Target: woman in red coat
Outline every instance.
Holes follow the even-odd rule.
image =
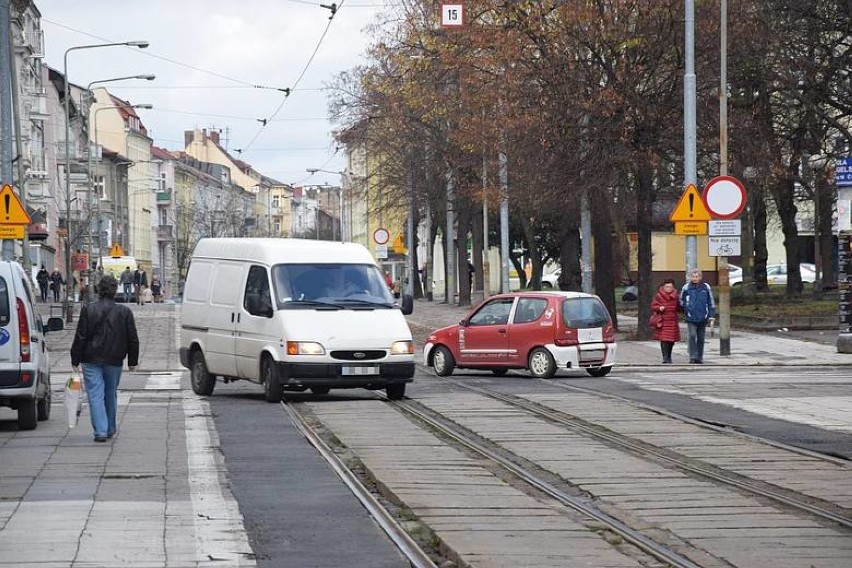
[[[654,328],[653,339],[659,340],[664,364],[672,364],[671,357],[674,343],[680,341],[680,332],[677,312],[681,309],[678,295],[673,279],[666,279],[652,300],[651,307],[652,314],[660,314],[663,325]]]

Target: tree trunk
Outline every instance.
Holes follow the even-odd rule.
[[[786,253],[787,275],[786,293],[787,298],[795,298],[800,296],[802,291],[802,283],[798,265],[800,257],[798,231],[795,220],[797,211],[794,198],[794,181],[792,177],[788,176],[778,180],[772,187],[773,196],[781,223],[784,236],[784,244]]]
[[[579,229],[575,221],[566,222],[566,230],[563,234],[560,247],[560,257],[561,273],[558,279],[559,286],[561,290],[574,291],[582,291],[582,276],[580,259],[581,257],[581,243]]]
[[[469,205],[465,199],[463,205],[461,205],[462,201],[460,198],[457,202],[457,207],[461,206],[461,210],[457,211],[456,255],[457,277],[459,292],[459,298],[458,305],[463,306],[469,306],[471,302],[471,275],[468,262],[467,240],[470,232],[471,222],[471,214]]]
[[[592,217],[592,227],[594,250],[594,259],[593,284],[596,293],[601,299],[611,315],[615,328],[618,329],[616,306],[615,285],[613,270],[615,266],[613,251],[614,246],[609,196],[607,191],[606,198],[591,199]]]
[[[637,216],[636,223],[638,234],[638,308],[637,339],[642,340],[648,340],[651,336],[651,330],[644,323],[650,318],[650,304],[656,291],[652,284],[652,251],[651,246],[652,224],[652,208],[653,198],[652,189],[653,172],[651,164],[642,156],[637,175]]]

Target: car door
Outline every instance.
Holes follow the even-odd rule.
[[[265,347],[276,340],[280,341],[281,333],[280,325],[275,316],[276,311],[273,305],[267,268],[260,265],[253,265],[249,267],[238,317],[236,338],[237,372],[241,379],[259,380],[260,355]]]
[[[547,298],[537,297],[519,297],[509,330],[508,339],[508,354],[509,362],[513,364],[526,365],[526,358],[533,346],[550,344],[554,342],[554,321],[552,317],[542,318],[550,303]],[[549,315],[553,314],[554,310],[550,309]]]
[[[509,362],[508,328],[510,315],[515,301],[515,297],[499,297],[485,303],[468,319],[467,324],[459,328],[458,339],[459,363],[463,366],[467,365],[471,366],[495,364],[505,364]]]

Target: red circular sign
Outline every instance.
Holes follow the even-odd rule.
[[[719,176],[712,179],[705,187],[702,194],[702,198],[708,211],[715,219],[732,219],[740,215],[746,204],[746,191],[742,183],[736,178],[729,176]]]
[[[382,245],[386,244],[389,240],[390,235],[388,230],[384,228],[377,228],[373,234],[375,244]]]

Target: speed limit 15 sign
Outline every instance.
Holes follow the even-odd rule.
[[[441,3],[441,21],[443,27],[452,28],[462,27],[464,24],[464,5],[461,3]]]

